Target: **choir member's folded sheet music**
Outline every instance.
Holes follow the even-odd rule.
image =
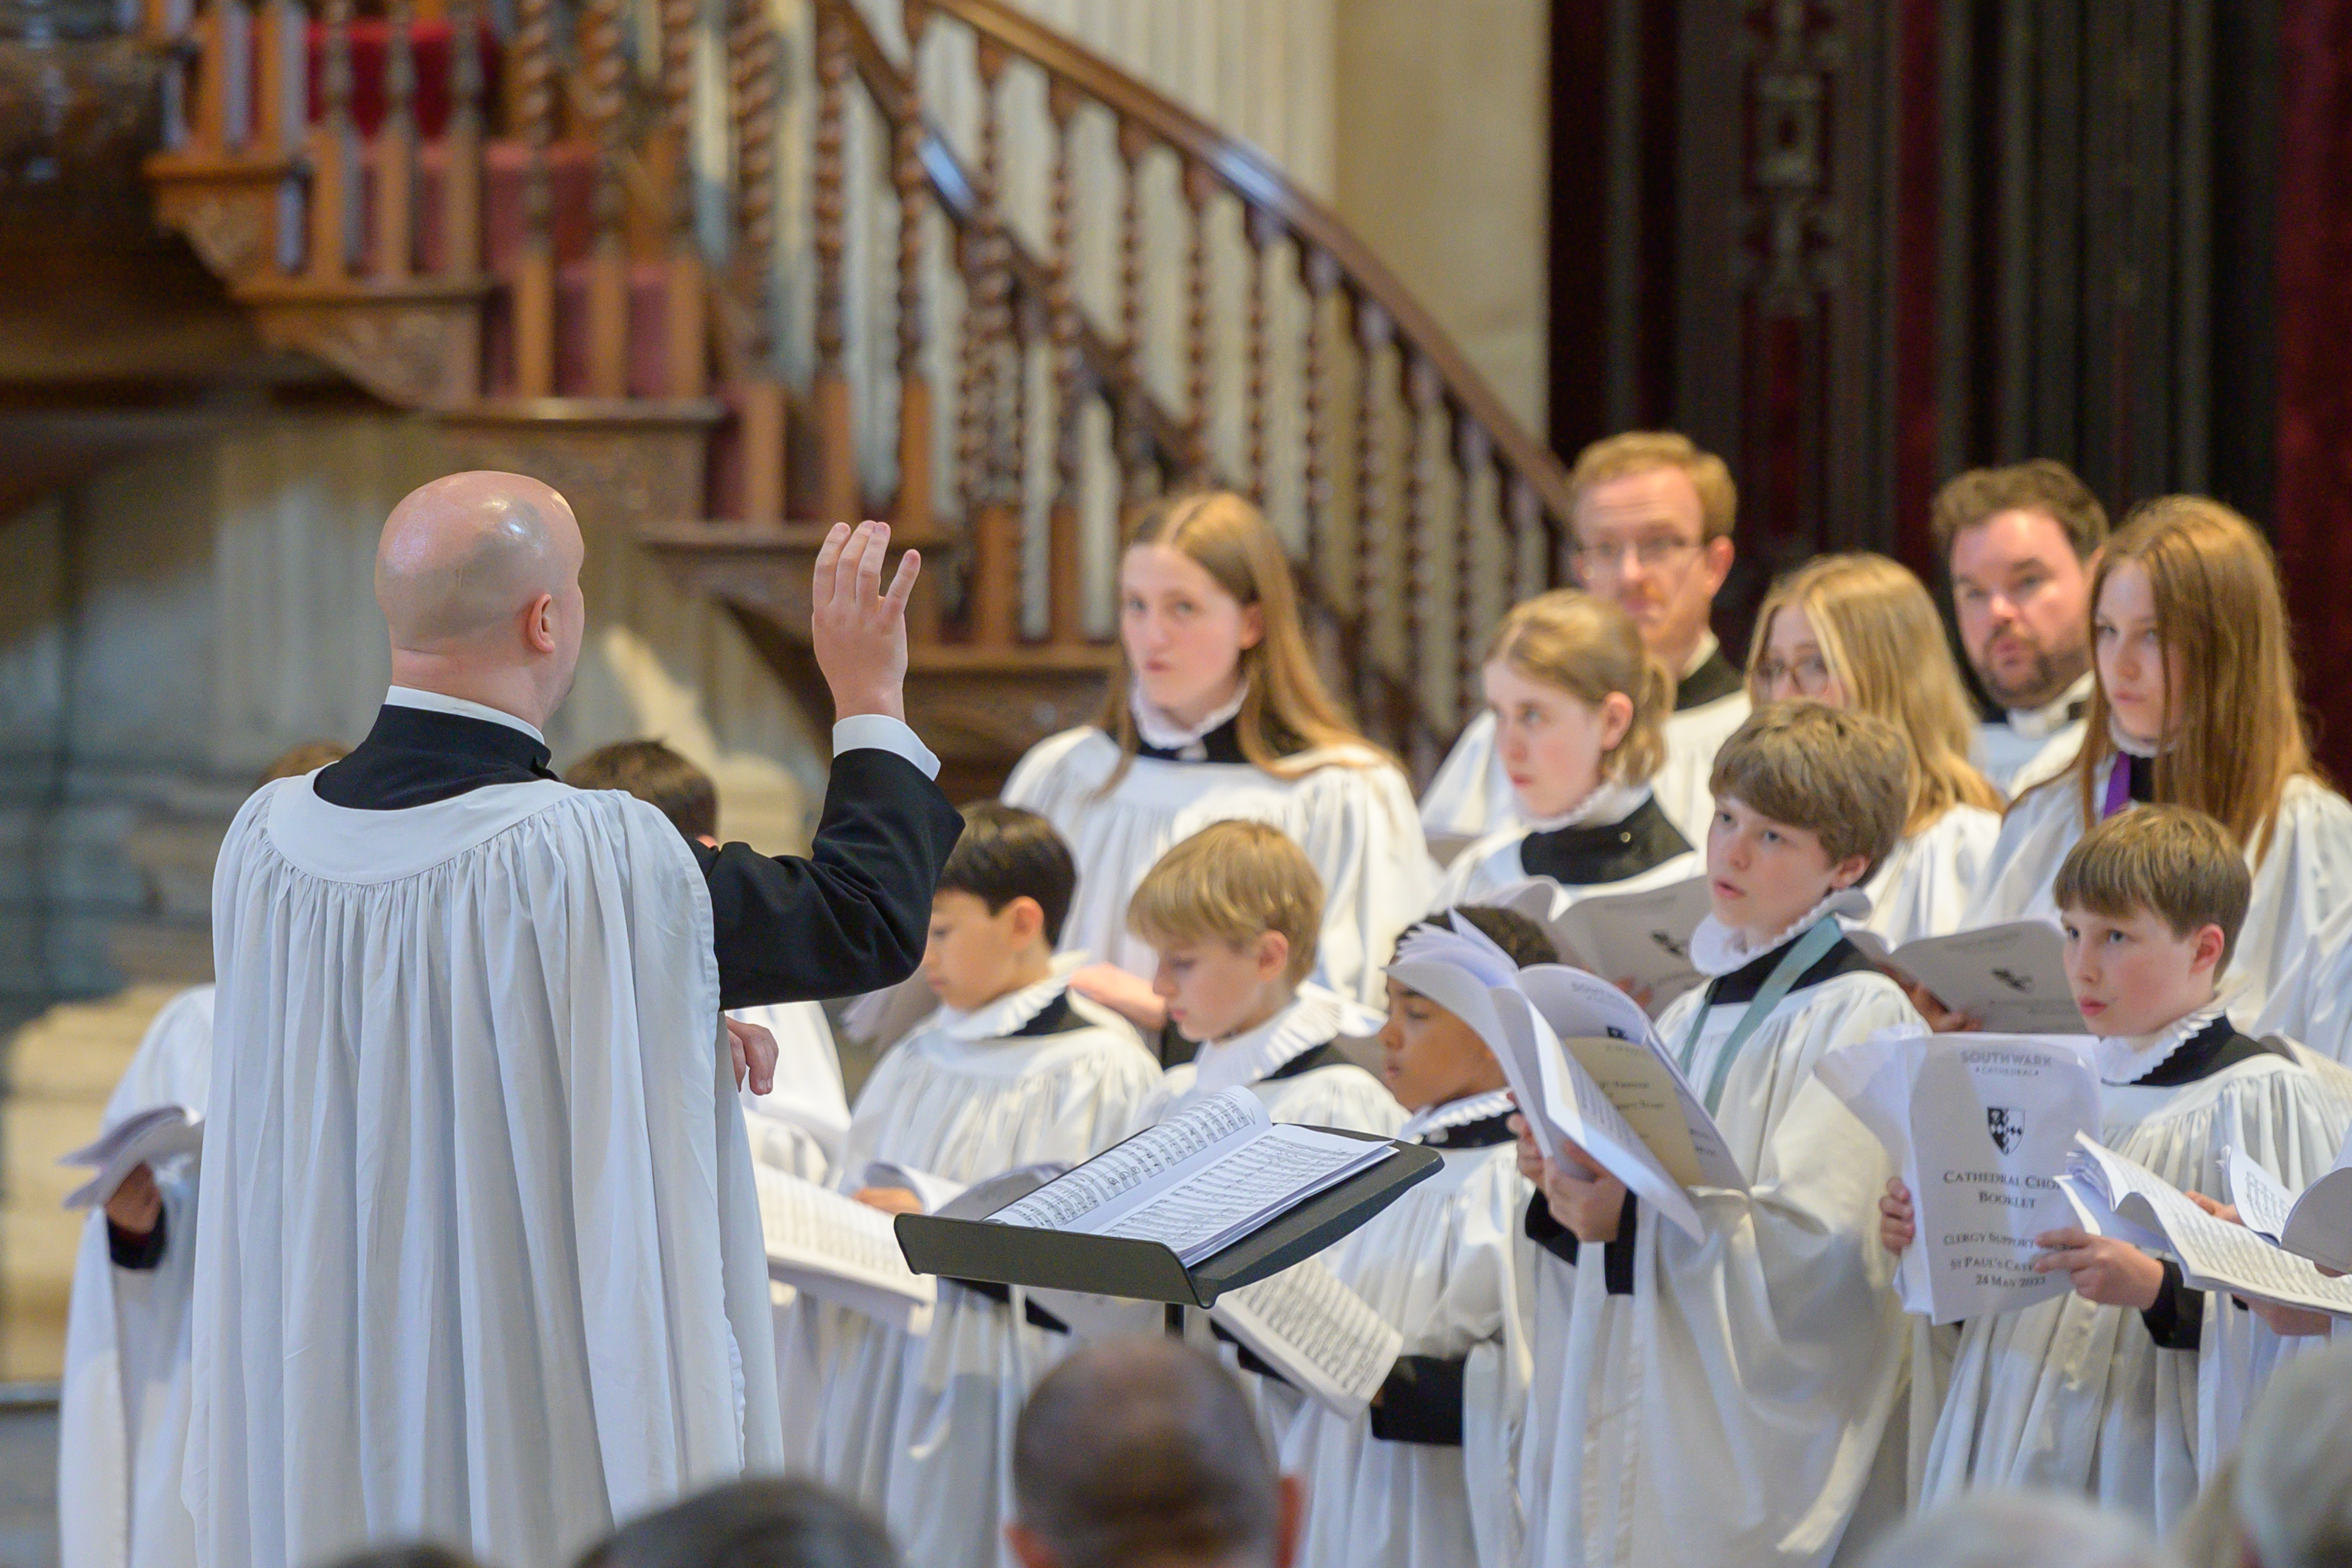
[[[897,1239],[891,1215],[789,1173],[756,1163],[753,1168],[770,1275],[773,1279],[916,1335],[926,1333],[936,1300],[937,1281],[908,1268]]]
[[[1247,1236],[1299,1204],[1394,1155],[1396,1146],[1270,1121],[1263,1103],[1244,1087],[1220,1091],[1097,1156],[987,1217],[992,1223],[1161,1243],[1188,1268]]]
[[[58,1158],[58,1164],[96,1168],[96,1173],[65,1198],[64,1206],[70,1209],[89,1208],[109,1202],[130,1173],[142,1163],[153,1167],[200,1151],[203,1140],[203,1120],[182,1105],[155,1107],[128,1117],[90,1144]]]
[[[1211,1310],[1211,1317],[1296,1387],[1349,1420],[1361,1417],[1402,1350],[1402,1336],[1321,1262],[1310,1259],[1250,1285],[1223,1294]]]
[[[2311,1262],[2277,1247],[2247,1227],[2210,1215],[2154,1172],[2080,1135],[2062,1184],[2084,1229],[2126,1240],[2147,1251],[2168,1253],[2178,1259],[2189,1287],[2352,1318],[2352,1279],[2323,1277]]]
[[[1688,957],[1690,938],[1710,908],[1706,879],[1696,878],[1663,887],[1620,894],[1591,894],[1571,902],[1559,883],[1548,878],[1534,878],[1478,901],[1520,912],[1539,924],[1567,961],[1611,983],[1623,983],[1645,996],[1653,1016],[1703,979]]]
[[[1869,932],[1848,933],[1864,951],[1922,984],[1948,1008],[1975,1018],[1985,1032],[2024,1036],[2064,1036],[2083,1033],[2084,1027],[2063,968],[2063,938],[2056,926],[2045,921],[2029,920],[2003,923],[1947,936],[1920,939],[1890,952]]]
[[[2297,1197],[2273,1175],[2237,1148],[2231,1148],[2228,1167],[2230,1197],[2245,1226],[2288,1252],[2344,1274],[2352,1274],[2352,1141],[2348,1141],[2331,1169]]]
[[[2067,1275],[2035,1273],[2036,1236],[2074,1223],[2074,1214],[2059,1184],[2078,1134],[2095,1136],[2102,1123],[2094,1044],[2088,1037],[2023,1037],[1976,1034],[1906,1034],[1889,1031],[1825,1055],[1816,1073],[1890,1151],[1914,1199],[1916,1235],[1897,1266],[1896,1285],[1906,1309],[1942,1323],[2011,1310],[2068,1290]]]

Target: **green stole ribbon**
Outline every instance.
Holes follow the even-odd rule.
[[[1717,1113],[1729,1070],[1749,1037],[1787,995],[1800,977],[1835,946],[1844,933],[1834,915],[1826,915],[1787,948],[1734,1028],[1717,1058],[1703,1100],[1710,1116]],[[1694,1014],[1681,1047],[1680,1068],[1687,1079],[1710,1007],[1704,999]]]

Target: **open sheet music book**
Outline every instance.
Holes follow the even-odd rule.
[[[182,1105],[154,1107],[127,1118],[91,1143],[58,1158],[58,1164],[96,1168],[96,1174],[65,1197],[64,1206],[69,1209],[93,1208],[109,1201],[131,1173],[142,1163],[153,1167],[202,1150],[203,1119]]]
[[[2266,1170],[2233,1146],[2230,1152],[2227,1170],[2230,1197],[2245,1226],[2288,1252],[2345,1274],[2352,1274],[2352,1141],[2348,1141],[2331,1169],[2297,1197]]]
[[[1351,1420],[1362,1417],[1402,1349],[1403,1337],[1342,1280],[1318,1260],[1311,1259],[1219,1297],[1209,1315],[1294,1385],[1333,1412]]]
[[[2161,1176],[2080,1134],[2061,1184],[2085,1230],[2127,1241],[2146,1251],[2166,1253],[2179,1259],[2186,1283],[2192,1289],[2214,1291],[2352,1318],[2352,1279],[2330,1279],[2320,1274],[2311,1262],[2282,1250],[2246,1227],[2209,1215]]]
[[[1518,911],[1541,926],[1565,961],[1612,983],[1623,982],[1645,994],[1653,1016],[1704,979],[1689,960],[1689,939],[1710,909],[1706,879],[1695,878],[1663,887],[1620,894],[1590,894],[1572,900],[1557,881],[1538,876],[1477,901]]]
[[[936,1300],[937,1281],[907,1267],[888,1215],[784,1172],[755,1163],[753,1170],[771,1279],[918,1336],[927,1332]]]
[[[1263,1102],[1244,1087],[1221,1090],[1076,1167],[987,1217],[990,1223],[1157,1242],[1167,1247],[1188,1268],[1232,1245],[1313,1196],[1393,1155],[1396,1146],[1270,1121]]]
[[[1873,933],[1853,929],[1848,937],[1869,956],[1911,977],[1952,1010],[1975,1017],[1985,1032],[2025,1036],[2080,1035],[2086,1030],[2063,969],[2063,937],[2054,923],[2031,919],[1912,942],[1892,952]]]

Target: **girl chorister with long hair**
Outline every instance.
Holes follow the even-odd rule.
[[[1634,621],[1613,603],[1577,590],[1559,589],[1521,603],[1507,614],[1491,641],[1483,674],[1497,756],[1507,776],[1520,822],[1478,840],[1456,857],[1441,881],[1440,907],[1474,903],[1537,877],[1559,884],[1553,915],[1585,893],[1631,891],[1698,875],[1699,857],[1655,799],[1652,783],[1665,757],[1662,724],[1672,709],[1672,684],[1664,668],[1646,651]]]
[[[2095,674],[2084,748],[2070,770],[2022,795],[2008,812],[1969,925],[2056,913],[2051,890],[2059,867],[2090,824],[2146,801],[2190,806],[2218,819],[2246,856],[2252,872],[2252,894],[2231,967],[2233,1016],[2253,1018],[2317,939],[2327,918],[2352,900],[2352,806],[2321,777],[2307,742],[2275,563],[2267,543],[2239,513],[2206,497],[2173,496],[2142,504],[2105,547],[2092,584],[2092,628]]]
[[[1125,922],[1129,895],[1165,850],[1212,822],[1242,817],[1278,827],[1304,849],[1326,889],[1318,977],[1340,996],[1377,1012],[1385,998],[1381,967],[1401,931],[1428,910],[1434,880],[1409,784],[1394,762],[1352,729],[1313,668],[1284,548],[1258,510],[1239,495],[1213,490],[1160,500],[1139,517],[1119,566],[1121,659],[1097,723],[1045,738],[1012,772],[1002,798],[1045,816],[1073,846],[1081,878],[1062,944],[1102,961],[1077,973],[1073,984],[1150,1028],[1164,1024],[1163,1005],[1151,990],[1152,952]]]
[[[1748,667],[1748,690],[1755,703],[1803,699],[1874,714],[1893,723],[1907,741],[1911,762],[1907,816],[1898,845],[1864,884],[1872,910],[1859,923],[1892,946],[1960,930],[2000,832],[2001,796],[1969,761],[1974,721],[1936,609],[1925,588],[1908,570],[1882,555],[1855,553],[1819,557],[1777,581],[1758,612]]]

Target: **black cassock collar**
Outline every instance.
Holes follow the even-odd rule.
[[[1675,711],[1685,711],[1719,700],[1738,691],[1745,685],[1740,672],[1731,665],[1718,647],[1694,670],[1678,683],[1675,705]]]
[[[1546,877],[1568,886],[1591,886],[1619,882],[1639,875],[1690,850],[1691,846],[1652,796],[1622,819],[1613,823],[1572,826],[1528,834],[1519,846],[1520,865],[1527,875]]]
[[[438,803],[488,785],[554,779],[549,748],[523,731],[495,721],[385,703],[367,737],[347,757],[324,768],[312,782],[315,794],[329,804],[356,810],[396,810]]]

